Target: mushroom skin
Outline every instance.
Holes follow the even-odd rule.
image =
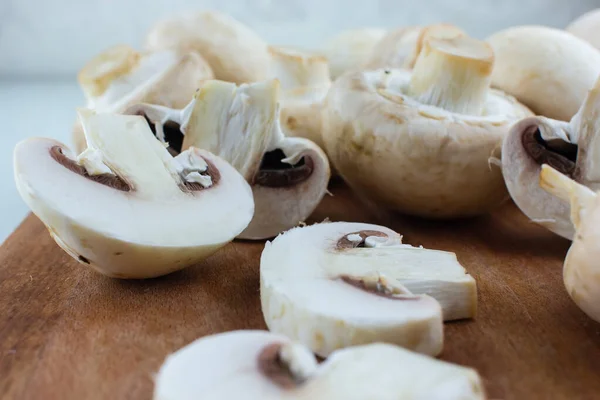
[[[538,116],[524,119],[515,124],[511,129],[503,144],[502,157],[502,169],[507,188],[512,198],[521,211],[533,221],[559,235],[572,240],[575,230],[570,219],[569,204],[539,188],[539,176],[543,164],[548,164],[578,182],[595,190],[600,189],[600,167],[597,161],[599,157],[596,140],[600,137],[600,78],[588,92],[578,111],[569,122],[560,121]]]
[[[294,399],[331,400],[397,399],[412,400],[433,399],[456,400],[482,400],[486,398],[481,378],[475,370],[414,353],[389,344],[373,344],[336,351],[319,365],[310,350],[282,336],[263,331],[240,330],[203,337],[178,350],[166,358],[156,377],[153,400],[196,400],[200,392],[205,400],[242,398],[268,400]]]
[[[521,26],[506,29],[491,36],[487,40],[493,48],[496,58],[492,79],[492,86],[509,94],[531,109],[535,114],[558,120],[569,121],[584,100],[586,93],[600,74],[600,52],[588,43],[565,31],[541,26]]]
[[[600,9],[595,9],[582,15],[576,19],[567,26],[566,31],[586,41],[597,49],[600,49],[600,38],[598,34],[600,30]]]
[[[194,264],[204,259],[229,242],[246,227],[252,218],[254,207],[250,187],[236,170],[220,158],[206,151],[191,148],[174,159],[155,138],[142,117],[107,114],[96,114],[90,110],[80,110],[79,114],[87,140],[87,150],[76,158],[63,144],[52,139],[30,138],[19,143],[14,150],[14,172],[16,184],[21,197],[46,226],[52,237],[61,248],[77,261],[109,277],[141,279],[161,276]]]
[[[413,71],[394,69],[356,72],[344,75],[333,83],[326,100],[323,122],[325,148],[333,166],[355,192],[364,198],[388,209],[426,217],[449,218],[472,216],[485,213],[495,208],[508,198],[500,169],[489,165],[490,155],[499,155],[502,142],[513,122],[532,113],[510,96],[496,90],[489,89],[489,77],[493,62],[493,53],[483,44],[467,37],[455,38],[429,38],[435,49],[430,46],[422,50]]]

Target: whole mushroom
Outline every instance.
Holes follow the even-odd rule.
[[[500,169],[489,165],[490,156],[498,154],[503,140],[513,122],[532,113],[510,96],[489,88],[494,58],[492,50],[486,43],[464,36],[446,38],[430,36],[426,38],[413,70],[387,69],[346,74],[333,83],[326,100],[323,128],[326,151],[335,169],[359,195],[387,208],[421,216],[445,218],[478,215],[489,211],[503,202],[508,196]]]
[[[541,26],[521,26],[506,29],[491,36],[487,40],[493,48],[496,56],[496,61],[492,77],[492,86],[511,94],[537,114],[559,120],[568,121],[577,111],[584,99],[587,91],[600,74],[600,52],[588,43],[565,31]]]
[[[567,26],[566,31],[588,42],[597,49],[600,49],[600,9],[595,9],[582,15]]]
[[[559,235],[572,240],[575,231],[570,218],[569,204],[539,188],[539,176],[543,164],[549,165],[578,182],[595,190],[600,189],[600,153],[597,154],[600,142],[600,78],[588,93],[582,105],[570,122],[559,121],[543,117],[532,117],[521,120],[512,127],[503,145],[502,158],[502,167],[504,178],[510,194],[518,207],[532,220]]]

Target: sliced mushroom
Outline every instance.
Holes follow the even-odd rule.
[[[267,43],[250,28],[228,15],[215,11],[204,11],[202,12],[181,14],[158,22],[149,32],[146,39],[146,47],[151,50],[177,49],[182,50],[193,50],[198,52],[208,61],[217,79],[238,83],[244,83],[265,80],[268,76],[270,60]]]
[[[167,357],[156,376],[153,400],[195,400],[200,397],[207,400],[244,398],[265,400],[296,399],[327,400],[371,399],[384,400],[400,399],[407,400],[441,399],[448,400],[484,400],[485,395],[481,378],[475,370],[411,352],[396,346],[384,344],[374,344],[337,351],[321,364],[317,363],[316,359],[308,349],[284,337],[263,331],[246,330],[223,333],[198,339]]]
[[[78,76],[79,83],[87,99],[87,107],[100,112],[111,112],[120,113],[130,106],[142,102],[147,102],[174,108],[184,107],[203,80],[212,78],[213,74],[207,63],[197,53],[191,52],[181,54],[171,51],[163,51],[152,53],[140,53],[128,46],[120,45],[106,50],[88,62],[80,72]],[[85,139],[81,125],[78,120],[73,127],[73,140],[76,152],[81,153],[85,148]]]
[[[564,263],[563,278],[566,289],[573,301],[591,318],[600,323],[600,267],[598,263],[600,256],[600,234],[598,228],[600,224],[600,203],[598,194],[587,187],[578,183],[567,176],[547,165],[543,165],[541,170],[540,179],[540,186],[550,194],[562,200],[570,206],[570,217],[576,231],[572,244],[568,252]]]
[[[519,208],[532,220],[559,235],[572,240],[575,231],[569,216],[569,205],[541,189],[538,184],[542,165],[547,164],[580,183],[595,190],[600,189],[600,153],[598,153],[600,146],[600,78],[588,93],[578,112],[569,123],[541,117],[526,118],[513,126],[503,145],[502,169],[509,193]]]
[[[511,97],[501,92],[489,89],[490,77],[493,65],[493,53],[486,43],[464,36],[452,38],[428,37],[412,72],[400,69],[365,71],[345,75],[333,83],[326,100],[326,108],[323,115],[323,138],[328,156],[336,170],[358,194],[387,208],[417,215],[444,218],[475,215],[487,212],[500,204],[508,197],[500,169],[487,164],[491,155],[499,153],[502,141],[513,122],[532,113]]]
[[[600,49],[600,35],[597,34],[600,30],[600,9],[596,9],[583,14],[567,26],[566,30],[572,34],[586,41],[597,49]]]
[[[475,317],[477,307],[477,291],[475,281],[457,261],[455,254],[402,244],[400,235],[390,229],[377,225],[339,222],[320,224],[293,229],[279,236],[271,243],[267,243],[262,254],[260,271],[262,308],[266,323],[271,331],[283,334],[308,346],[317,354],[324,356],[339,348],[374,342],[389,342],[424,354],[437,355],[443,347],[442,321]]]
[[[326,41],[323,47],[322,51],[328,60],[332,80],[336,79],[347,71],[359,68],[363,63],[373,48],[381,39],[386,33],[386,29],[376,28],[358,28],[343,31]]]
[[[492,77],[492,85],[515,97],[537,114],[559,120],[568,121],[577,111],[584,99],[587,91],[593,84],[600,73],[600,52],[591,45],[569,33],[561,30],[539,26],[523,26],[509,28],[493,35],[487,39],[493,48],[496,56],[496,61]]]
[[[155,140],[144,119],[138,116],[127,116],[108,114],[96,114],[89,110],[80,110],[80,116],[88,148],[76,158],[62,143],[50,139],[34,138],[25,140],[17,145],[14,156],[15,179],[20,194],[31,209],[43,222],[58,245],[76,260],[107,276],[123,278],[148,278],[166,274],[197,263],[230,241],[246,227],[252,218],[254,208],[250,187],[236,170],[220,158],[206,151],[192,148],[173,158],[161,143]]]
[[[248,227],[239,237],[246,239],[262,239],[271,237],[298,224],[310,215],[325,194],[330,174],[328,161],[322,150],[311,141],[301,138],[287,138],[282,134],[279,123],[279,84],[277,80],[268,81],[238,86],[222,81],[208,81],[203,84],[190,104],[182,111],[142,104],[129,109],[126,113],[143,115],[154,125],[159,140],[166,142],[167,132],[173,137],[179,137],[181,148],[171,148],[176,152],[192,146],[213,152],[232,164],[251,183],[256,206],[254,218]]]

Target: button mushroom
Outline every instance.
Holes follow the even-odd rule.
[[[600,52],[591,45],[569,33],[556,29],[538,26],[523,26],[509,28],[493,35],[487,39],[493,48],[496,56],[496,60],[492,78],[492,86],[511,94],[537,114],[567,122],[577,111],[584,99],[586,92],[593,84],[600,73]]]
[[[190,52],[181,54],[171,51],[163,51],[152,53],[140,53],[128,46],[120,45],[106,50],[89,61],[79,73],[78,80],[87,100],[87,107],[100,112],[121,112],[129,106],[142,102],[146,102],[176,108],[183,107],[203,80],[212,78],[213,74],[207,63],[196,53]],[[76,152],[81,153],[85,148],[85,140],[81,126],[77,120],[73,129],[73,140]]]
[[[256,206],[254,218],[246,230],[238,237],[246,239],[262,239],[272,237],[302,221],[310,215],[325,194],[330,174],[328,161],[322,150],[309,140],[301,138],[287,138],[282,134],[279,123],[279,84],[276,80],[238,86],[222,81],[208,81],[203,84],[190,104],[184,110],[176,110],[150,105],[138,105],[129,109],[127,113],[144,115],[154,125],[158,138],[164,142],[168,142],[175,153],[192,146],[213,152],[232,164],[251,183]]]
[[[223,333],[198,339],[167,357],[155,378],[154,400],[195,400],[200,397],[207,400],[243,398],[264,400],[297,399],[325,400],[362,400],[366,399],[389,400],[395,399],[412,400],[484,400],[485,395],[481,378],[475,370],[414,353],[395,346],[384,344],[374,344],[336,351],[320,365],[308,349],[284,337],[263,331],[246,330]]]
[[[588,93],[578,112],[569,123],[541,117],[531,117],[518,122],[511,129],[503,145],[502,156],[502,164],[503,174],[510,194],[517,205],[531,220],[568,239],[573,239],[574,229],[569,217],[569,205],[541,189],[538,184],[542,164],[548,164],[582,184],[596,190],[600,189],[600,166],[598,162],[600,154],[596,154],[596,139],[600,139],[600,78]]]
[[[570,33],[586,41],[597,49],[600,49],[600,36],[597,34],[600,30],[600,9],[595,9],[582,15],[571,23],[566,29]]]
[[[598,263],[600,256],[598,226],[600,222],[600,202],[597,193],[573,180],[547,165],[542,165],[540,177],[540,184],[543,189],[570,205],[570,218],[576,229],[576,233],[564,263],[563,278],[566,289],[572,299],[588,316],[600,323],[600,269]]]
[[[370,224],[337,222],[320,224],[293,229],[279,236],[271,243],[267,243],[261,257],[260,273],[262,311],[270,331],[286,335],[305,344],[320,356],[326,356],[336,349],[361,344],[382,341],[399,345],[421,353],[436,355],[442,350],[442,314],[445,321],[475,317],[477,305],[477,293],[475,281],[458,262],[453,253],[425,249],[402,244],[400,235],[385,227]]]
[[[173,158],[161,143],[155,139],[143,118],[109,114],[96,114],[89,110],[80,110],[80,116],[88,148],[76,158],[64,145],[51,139],[31,138],[17,144],[14,154],[14,170],[17,187],[24,201],[43,222],[58,245],[76,260],[107,276],[123,278],[148,278],[166,274],[199,262],[230,241],[246,227],[252,218],[254,207],[250,187],[236,170],[220,158],[206,151],[192,148]]]
[[[508,197],[500,169],[488,166],[489,157],[498,150],[512,122],[532,114],[511,97],[501,92],[489,89],[490,77],[493,65],[493,52],[486,43],[467,37],[439,38],[432,36],[426,39],[413,71],[399,69],[367,71],[346,74],[333,83],[326,100],[326,109],[323,115],[324,142],[328,156],[336,170],[358,194],[387,208],[423,216],[444,218],[475,215],[487,212],[504,201]]]
[[[158,22],[147,34],[146,47],[151,50],[177,49],[182,50],[195,50],[207,60],[213,71],[216,79],[239,83],[259,81],[266,79],[270,60],[267,43],[252,30],[232,17],[223,13],[215,11],[204,11],[202,12],[181,14]]]

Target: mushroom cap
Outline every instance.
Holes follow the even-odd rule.
[[[329,71],[329,66],[326,58],[319,54],[301,49],[288,47],[274,46],[269,46],[269,52],[271,59],[269,78],[279,80],[281,87],[284,91],[295,89],[299,87],[312,87],[327,86],[330,84]]]
[[[332,80],[336,79],[347,71],[360,67],[363,63],[374,47],[386,33],[386,29],[376,28],[362,28],[358,29],[352,29],[343,31],[326,41],[322,49],[323,54],[327,57]]]
[[[495,90],[490,90],[481,117],[452,113],[436,107],[422,104],[403,93],[410,79],[410,72],[406,70],[378,70],[346,74],[333,83],[326,100],[323,127],[325,148],[334,167],[354,190],[388,208],[417,215],[442,218],[477,215],[489,211],[503,202],[508,197],[500,169],[489,165],[489,157],[499,153],[501,144],[512,122],[531,114],[528,110],[511,97]]]
[[[250,187],[235,169],[218,157],[204,150],[192,149],[174,160],[162,144],[155,139],[144,119],[138,116],[99,114],[83,118],[89,146],[102,161],[99,166],[113,171],[126,185],[125,189],[101,183],[105,174],[95,179],[83,175],[86,171],[73,160],[73,154],[61,143],[51,139],[33,138],[23,141],[16,146],[14,154],[14,167],[16,183],[20,194],[31,209],[44,223],[57,243],[75,259],[108,276],[127,278],[145,278],[163,275],[199,262],[230,241],[244,229],[251,220],[254,208]],[[211,185],[201,190],[187,190],[177,168],[179,160],[187,157],[195,157],[203,160],[216,175]],[[63,155],[63,162],[58,162],[57,151]]]
[[[586,41],[597,49],[600,49],[600,36],[597,34],[600,30],[600,9],[595,9],[582,15],[576,19],[567,26],[566,31]]]
[[[584,99],[588,89],[593,85],[600,72],[600,52],[588,43],[565,31],[539,26],[521,26],[506,29],[495,34],[487,39],[494,49],[495,57],[495,64],[492,76],[492,85],[515,97],[537,114],[559,120],[568,121],[577,111]]]
[[[388,344],[372,344],[337,351],[319,365],[307,355],[308,350],[290,341],[285,337],[262,331],[234,331],[200,338],[167,357],[156,378],[153,400],[196,400],[200,392],[205,400],[242,398],[268,400],[292,398],[299,399],[361,400],[366,399],[390,400],[400,398],[408,400],[432,399],[457,400],[483,400],[485,396],[481,379],[475,370],[421,355]],[[260,367],[269,349],[285,347],[296,346],[293,361],[302,360],[310,373],[302,381],[294,382],[284,375],[285,383],[268,377]]]
[[[267,43],[248,27],[227,14],[215,11],[205,11],[201,12],[181,14],[158,22],[149,32],[146,39],[146,47],[151,50],[175,49],[197,51],[208,61],[214,73],[216,79],[239,83],[259,81],[267,78],[270,60]]]
[[[329,90],[330,85],[307,87],[301,87],[283,92],[281,104],[281,112],[280,121],[283,132],[286,136],[306,138],[318,145],[322,149],[324,149],[324,144],[322,138],[322,121],[323,103]]]

